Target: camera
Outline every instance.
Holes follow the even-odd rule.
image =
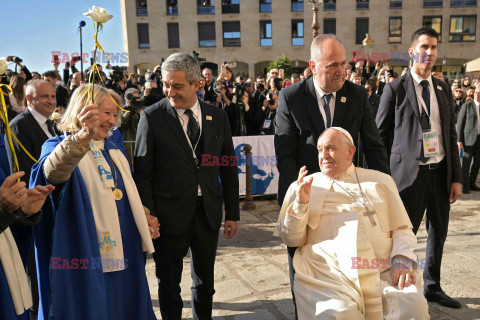
[[[233,92],[237,97],[237,101],[241,101],[242,98],[245,91],[245,88],[243,84],[236,82],[234,82],[233,85]]]
[[[265,88],[264,84],[260,83],[258,83],[257,86],[257,91],[262,92],[266,91],[265,90]]]
[[[218,96],[220,96],[222,92],[222,84],[227,85],[222,81],[217,81],[215,86],[214,91],[217,95]]]
[[[116,82],[123,80],[125,67],[113,66],[112,65],[112,70],[113,70],[111,74],[112,75],[112,79],[115,83]]]
[[[199,62],[206,61],[206,58],[200,58],[199,56],[200,54],[201,53],[194,50],[193,52],[192,52],[195,57]]]
[[[77,62],[81,60],[81,57],[79,56],[75,56],[73,57],[72,58],[72,62]]]
[[[275,104],[275,101],[273,97],[273,93],[269,93],[267,94],[268,100],[268,104],[272,106]]]

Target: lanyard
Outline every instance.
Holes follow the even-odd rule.
[[[418,100],[416,101],[420,101],[420,103],[422,107],[425,112],[425,113],[428,117],[429,119],[430,117],[430,115],[426,107],[426,105],[422,97],[421,96],[420,94],[419,96],[418,88],[419,87],[415,86],[415,89]]]
[[[199,132],[199,137],[194,147],[192,143],[191,144],[190,138],[186,134],[187,139],[193,150],[193,155],[196,160],[197,158],[196,154],[195,152],[197,147],[200,140],[200,138],[202,134],[202,126],[200,121],[197,121],[197,123],[199,127],[200,133]],[[182,123],[182,128],[183,126],[183,122],[184,124],[185,120],[183,117],[178,117],[181,119]],[[195,119],[195,114],[193,114],[193,115]],[[187,122],[187,127],[188,125],[188,120]],[[183,113],[182,115],[184,115]]]

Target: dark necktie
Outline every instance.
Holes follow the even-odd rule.
[[[193,148],[195,148],[195,146],[198,140],[200,131],[199,128],[198,124],[195,118],[191,109],[187,109],[184,113],[188,116],[189,119],[187,127],[187,135],[189,138]]]
[[[330,128],[331,126],[331,114],[329,106],[329,103],[333,95],[333,94],[330,93],[323,96],[324,104],[324,109],[326,117],[326,128]]]
[[[428,113],[428,116],[426,113],[422,105],[422,111],[420,119],[420,123],[421,125],[422,131],[425,131],[430,130],[431,126],[430,125],[430,121],[429,117],[430,113],[430,99],[429,82],[426,80],[424,80],[419,83],[422,87],[422,98]],[[421,150],[420,159],[423,162],[427,162],[429,158],[424,156],[424,146],[422,141],[422,146]]]
[[[46,121],[47,127],[49,132],[52,136],[53,137],[57,136],[56,132],[55,127],[54,121],[50,119],[47,119]]]

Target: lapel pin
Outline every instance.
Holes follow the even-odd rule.
[[[206,118],[206,120],[210,120],[211,121],[212,120],[212,116],[207,115]]]
[[[442,87],[438,85],[437,84],[437,89],[441,91],[442,89]]]
[[[345,103],[346,101],[346,97],[341,97],[341,101],[340,99],[341,103]]]

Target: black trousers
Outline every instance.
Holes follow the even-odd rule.
[[[471,146],[464,146],[464,156],[462,160],[463,187],[468,190],[470,186],[475,185],[477,177],[479,172],[480,166],[480,135],[478,135],[475,143]],[[470,171],[470,166],[472,161],[473,156],[473,164]]]
[[[416,180],[410,187],[402,191],[400,195],[404,204],[413,226],[413,231],[416,235],[426,209],[426,228],[428,235],[426,251],[426,259],[425,263],[420,262],[419,267],[425,266],[423,274],[425,292],[440,288],[440,270],[444,245],[447,235],[448,229],[450,205],[446,182],[447,171],[444,159],[438,169],[419,169]]]
[[[193,316],[195,320],[212,319],[212,306],[214,291],[214,266],[218,242],[219,230],[212,230],[208,223],[203,205],[202,197],[197,199],[197,209],[192,223],[185,233],[174,235],[163,234],[153,241],[155,249],[153,256],[156,266],[156,274],[158,282],[158,291],[161,314],[163,320],[181,320],[183,304],[180,285],[183,268],[183,259],[190,248],[191,255],[192,299]]]

